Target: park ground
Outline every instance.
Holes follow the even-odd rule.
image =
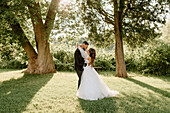
[[[58,72],[54,74],[38,75],[27,75],[22,73],[21,74],[22,70],[18,70],[0,69],[0,113],[56,113],[60,112],[67,113],[75,112],[73,113],[82,112],[87,112],[96,113],[98,112],[103,113],[107,112],[108,113],[170,113],[170,77],[144,76],[140,74],[129,72],[130,78],[122,78],[114,77],[112,72],[99,72],[102,78],[105,82],[110,88],[110,89],[119,91],[121,93],[117,97],[111,98],[105,98],[101,100],[94,101],[90,101],[79,99],[76,96],[77,82],[78,78],[75,72]]]

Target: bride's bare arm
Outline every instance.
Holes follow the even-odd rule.
[[[91,57],[89,56],[87,60],[88,60],[90,65],[91,62]]]
[[[84,51],[79,45],[78,48],[80,50],[81,54],[84,59],[88,59],[89,56],[86,51]]]

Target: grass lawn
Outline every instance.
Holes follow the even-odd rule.
[[[78,78],[76,73],[70,72],[58,72],[54,74],[40,75],[25,75],[19,70],[4,70],[0,69],[0,113],[39,113],[37,112],[44,113],[73,112],[90,112],[94,113],[98,112],[117,113],[170,113],[170,77],[151,77],[141,76],[140,74],[130,73],[128,74],[133,77],[127,78],[120,78],[111,76],[113,73],[100,72],[101,76],[105,82],[110,88],[110,89],[119,91],[121,93],[117,97],[111,98],[106,98],[102,100],[93,101],[89,101],[78,99],[76,96],[77,82]]]

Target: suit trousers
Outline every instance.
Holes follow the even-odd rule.
[[[81,70],[76,70],[77,74],[79,78],[78,82],[78,86],[77,90],[79,88],[81,81],[81,75],[82,77],[83,70],[79,71]]]

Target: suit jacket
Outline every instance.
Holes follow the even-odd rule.
[[[83,71],[84,69],[83,68],[84,62],[85,62],[83,57],[82,57],[79,49],[77,48],[74,54],[75,63],[74,68],[76,70]]]

